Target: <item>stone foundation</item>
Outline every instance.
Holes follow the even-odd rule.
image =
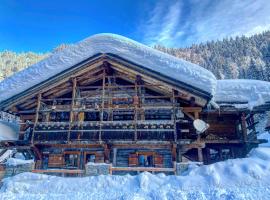
[[[0,175],[0,179],[3,178],[14,176],[21,173],[27,172],[31,172],[34,168],[35,163],[33,162],[34,163],[29,163],[17,165],[16,166],[8,165],[5,164],[1,165],[2,170],[1,171]]]
[[[85,166],[85,175],[88,176],[92,176],[105,175],[109,175],[110,173],[111,164],[101,163],[87,163]]]

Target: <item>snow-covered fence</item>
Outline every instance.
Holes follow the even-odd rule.
[[[20,119],[19,117],[3,111],[0,111],[0,120],[8,122],[10,122],[15,123],[13,122],[18,123]]]

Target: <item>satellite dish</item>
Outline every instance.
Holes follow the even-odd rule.
[[[197,119],[193,121],[193,125],[195,129],[196,129],[199,134],[204,132],[205,131],[209,128],[209,124],[205,123],[203,120]]]

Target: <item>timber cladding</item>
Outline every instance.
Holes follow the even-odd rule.
[[[144,67],[120,58],[116,55],[103,55],[90,58],[20,94],[0,104],[3,109],[18,115],[22,121],[20,129],[20,141],[26,146],[34,146],[33,151],[38,155],[36,168],[55,168],[75,170],[84,170],[86,162],[111,164],[115,167],[134,167],[167,169],[174,167],[173,162],[196,161],[208,163],[244,155],[252,134],[256,134],[254,116],[248,113],[235,111],[225,112],[206,107],[211,95],[184,83],[174,80],[162,74],[154,72]],[[211,126],[203,133],[198,133],[192,123],[197,119],[203,120]],[[243,152],[237,155],[236,151]]]

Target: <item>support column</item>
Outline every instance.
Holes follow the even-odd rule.
[[[202,148],[199,147],[198,150],[198,160],[199,162],[203,162],[203,155]],[[195,111],[194,114],[195,121],[197,119],[199,119],[199,112]],[[200,143],[201,141],[201,135],[199,134],[197,138],[197,142]]]
[[[177,91],[173,90],[172,91],[172,100],[173,112],[173,116],[174,130],[174,139],[175,143],[177,140],[177,136],[176,123],[176,108],[175,103],[176,105],[175,96],[175,92]]]
[[[177,162],[182,162],[182,152],[180,147],[179,146],[178,144],[177,153]]]
[[[73,78],[72,81],[72,99],[70,111],[70,117],[69,128],[67,141],[69,142],[70,140],[70,134],[72,126],[72,124],[74,120],[74,110],[75,102],[76,94],[77,82],[76,78]]]
[[[113,148],[113,166],[116,166],[117,152],[117,148]]]
[[[106,81],[105,83],[106,78],[105,73],[105,69],[103,70],[103,74],[102,89],[102,102],[100,116],[100,124],[99,139],[100,143],[102,140],[101,136],[102,130],[103,121],[104,109],[105,101],[104,103],[105,99],[104,101],[105,93],[105,87]]]
[[[134,87],[135,91],[135,95],[136,94],[133,99],[134,113],[134,141],[137,141],[137,126],[138,110],[138,106],[139,102],[138,91],[137,80],[136,78]]]
[[[105,144],[103,145],[104,149],[104,160],[106,163],[109,162],[110,158],[110,150],[107,144]]]
[[[246,142],[247,142],[247,133],[246,118],[245,113],[242,113],[241,116],[241,124],[243,137],[243,141]]]
[[[34,124],[33,128],[31,142],[33,146],[34,139],[35,129],[38,122],[39,117],[39,113],[41,102],[41,98],[42,96],[40,92],[38,95],[37,102],[37,106],[36,111]]]

